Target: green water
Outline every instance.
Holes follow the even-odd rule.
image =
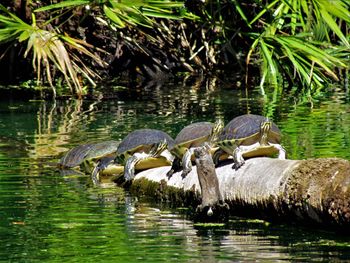
[[[182,209],[169,208],[164,204],[157,204],[142,198],[137,198],[112,185],[106,185],[102,188],[94,187],[88,177],[76,175],[62,175],[51,165],[67,150],[82,143],[109,140],[120,140],[129,132],[137,128],[159,128],[174,136],[187,123],[202,120],[214,121],[218,116],[227,121],[236,116],[247,112],[268,115],[278,124],[283,133],[283,143],[290,159],[301,159],[321,157],[340,157],[350,160],[350,95],[345,88],[331,88],[310,98],[306,96],[298,97],[291,93],[266,91],[267,97],[260,88],[249,91],[208,83],[181,85],[166,85],[159,87],[137,87],[134,92],[123,91],[110,100],[64,101],[49,102],[41,101],[20,101],[2,98],[0,106],[0,262],[202,262],[245,262],[258,261],[262,262],[281,261],[293,262],[328,261],[338,262],[350,260],[350,237],[318,229],[307,229],[297,226],[276,225],[252,219],[230,218],[229,224],[204,227],[193,223]]]

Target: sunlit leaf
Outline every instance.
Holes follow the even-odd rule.
[[[276,76],[277,70],[274,63],[272,53],[267,46],[265,42],[261,39],[259,44],[265,59],[267,63],[268,67],[270,71],[268,72],[271,74],[273,82],[276,83],[277,83],[277,78]]]
[[[329,14],[326,10],[322,9],[321,8],[321,13],[324,20],[333,31],[341,40],[344,44],[345,45],[350,48],[350,45],[348,41],[334,20]]]
[[[120,19],[118,15],[116,15],[116,13],[110,8],[106,6],[104,6],[103,9],[107,17],[112,21],[119,27],[121,28],[125,27],[126,24]]]
[[[246,15],[245,14],[245,13],[241,7],[238,1],[234,0],[231,0],[235,7],[237,11],[240,15],[242,19],[246,22],[246,23],[251,29],[251,24],[250,24]]]
[[[23,31],[20,35],[18,39],[20,43],[21,42],[22,42],[26,40],[30,37],[30,32],[28,31]]]
[[[254,17],[255,18],[248,23],[251,25],[261,18],[266,12],[267,11],[273,7],[273,6],[279,2],[281,1],[277,0],[274,1],[267,6]]]
[[[32,57],[32,65],[37,74],[37,79],[39,82],[42,78],[42,74],[45,73],[47,79],[55,95],[55,89],[52,77],[53,68],[57,69],[62,73],[67,84],[72,89],[70,90],[79,96],[82,94],[82,89],[78,74],[86,75],[88,80],[92,80],[91,76],[96,76],[91,70],[87,68],[83,61],[74,56],[73,50],[76,50],[85,55],[91,58],[98,63],[103,65],[103,61],[96,55],[89,51],[86,47],[92,47],[80,40],[58,34],[55,29],[51,29],[50,31],[41,29],[35,24],[35,17],[33,17],[33,24],[29,25],[24,22],[13,14],[9,14],[7,10],[6,13],[9,16],[3,15],[0,16],[0,42],[6,42],[12,40],[16,40],[20,42],[27,42],[27,47],[24,53],[24,57],[31,55]],[[6,26],[4,28],[4,22],[1,26],[2,21],[6,22]]]
[[[36,9],[35,12],[41,12],[56,9],[64,8],[81,6],[82,5],[86,5],[93,1],[85,0],[65,0],[67,1],[58,2],[60,3],[53,4]]]

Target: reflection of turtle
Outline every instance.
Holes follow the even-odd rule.
[[[285,159],[286,153],[284,149],[280,144],[281,137],[281,133],[278,127],[271,121],[267,118],[259,115],[247,114],[245,115],[239,116],[230,121],[225,127],[219,137],[218,146],[222,149],[215,153],[214,158],[215,163],[217,163],[224,153],[233,156],[234,162],[234,168],[237,169],[241,167],[245,162],[243,157],[269,156],[278,153],[278,159]]]
[[[172,147],[175,141],[166,133],[162,131],[153,129],[140,129],[132,132],[127,135],[120,144],[118,148],[118,154],[116,158],[117,163],[125,165],[124,178],[128,181],[134,179],[135,169],[140,170],[162,166],[171,165],[173,157],[171,155],[167,150],[167,146]]]
[[[115,141],[105,141],[105,142],[86,144],[75,147],[70,150],[61,158],[59,162],[59,166],[63,169],[72,168],[79,166],[87,173],[91,173],[94,183],[98,183],[98,175],[99,171],[105,169],[111,162],[115,158],[119,144],[119,142]],[[119,168],[123,170],[123,166]]]
[[[194,160],[193,154],[193,150],[197,147],[202,147],[206,141],[210,144],[213,144],[216,140],[223,127],[221,119],[214,124],[207,122],[199,122],[191,124],[185,127],[180,131],[175,140],[175,144],[173,148],[170,148],[171,153],[175,156],[171,170],[167,174],[169,179],[173,174],[175,172],[181,169],[181,163],[183,168],[182,177],[185,177],[192,169],[192,164],[191,159]]]

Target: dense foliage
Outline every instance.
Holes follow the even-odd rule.
[[[260,68],[260,82],[262,87],[267,83],[280,86],[284,83],[310,88],[322,86],[331,80],[338,81],[343,71],[336,70],[349,68],[350,45],[349,43],[350,3],[345,0],[328,1],[324,0],[284,0],[264,1],[252,0],[244,2],[236,1],[189,1],[185,2],[165,0],[103,0],[23,1],[5,1],[0,6],[0,49],[2,61],[1,70],[8,73],[3,75],[2,81],[18,82],[32,77],[34,70],[38,84],[48,83],[52,87],[54,96],[62,80],[70,89],[71,93],[81,97],[88,82],[93,85],[102,78],[125,76],[132,80],[165,78],[187,72],[193,74],[213,74],[219,70],[244,72],[247,84],[253,68]],[[32,61],[32,68],[28,67],[28,61]]]

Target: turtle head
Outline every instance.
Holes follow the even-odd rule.
[[[210,137],[210,143],[212,144],[217,142],[220,134],[222,131],[224,127],[224,122],[220,119],[218,119],[214,124]]]
[[[260,128],[261,138],[261,142],[259,142],[263,145],[268,144],[268,135],[272,127],[272,121],[267,117],[261,124]]]
[[[166,139],[164,139],[158,143],[153,144],[150,150],[150,155],[154,157],[159,157],[162,152],[168,148],[168,144]]]

